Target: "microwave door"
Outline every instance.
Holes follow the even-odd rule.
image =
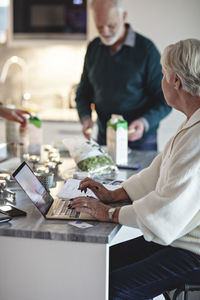
[[[67,36],[81,36],[86,38],[86,1],[80,0],[75,1],[69,0],[51,0],[47,1],[43,0],[33,0],[29,1],[25,0],[13,0],[13,11],[14,11],[13,15],[14,35],[26,35],[31,38],[38,37],[51,37],[55,36],[60,37],[67,38]]]

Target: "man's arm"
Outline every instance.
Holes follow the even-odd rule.
[[[80,120],[82,124],[82,131],[84,135],[88,138],[90,137],[90,134],[89,129],[93,127],[93,123],[91,119],[91,104],[94,96],[93,93],[93,88],[88,76],[89,68],[90,63],[89,62],[90,51],[89,50],[90,46],[89,44],[85,58],[83,70],[78,88],[77,89],[75,101],[76,101],[77,109]]]
[[[93,122],[90,116],[83,116],[85,117],[81,118],[82,128],[82,132],[84,136],[88,139],[90,139],[92,131],[93,126]]]
[[[161,87],[162,75],[160,61],[160,55],[157,49],[154,45],[155,44],[151,44],[148,50],[148,54],[146,64],[146,71],[145,86],[144,86],[151,101],[150,101],[145,114],[142,117],[147,121],[149,126],[148,130],[149,130],[153,127],[157,126],[162,119],[170,113],[171,109],[171,107],[166,103]]]

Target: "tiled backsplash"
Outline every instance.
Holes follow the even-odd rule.
[[[70,45],[71,44],[41,46],[9,47],[4,46],[0,47],[0,74],[5,61],[12,56],[19,56],[25,60],[27,67],[27,75],[24,81],[24,85],[23,92],[29,92],[32,98],[26,103],[31,105],[34,109],[43,110],[54,107],[59,108],[69,108],[69,95],[72,84],[79,82],[84,59],[86,47],[86,43],[80,42],[78,45],[77,43]],[[7,78],[4,84],[0,82],[0,100],[6,104],[15,104],[16,106],[20,106],[22,93],[22,78],[23,80],[22,72],[19,66],[15,64],[12,64],[9,69]]]

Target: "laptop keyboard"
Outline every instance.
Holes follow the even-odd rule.
[[[54,210],[53,211],[53,215],[65,216],[63,215],[65,215],[71,218],[79,218],[80,214],[80,212],[76,212],[75,209],[69,209],[68,207],[69,201],[67,200],[62,200],[58,202]]]

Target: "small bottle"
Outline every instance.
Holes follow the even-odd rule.
[[[42,136],[42,123],[40,119],[36,116],[33,118],[29,118],[28,130],[29,134],[29,145],[28,150],[29,154],[34,154],[39,155],[41,154]]]
[[[7,120],[5,120],[6,137],[7,149],[8,154],[12,157],[17,155],[17,147],[19,139],[19,129],[20,125],[19,123]],[[13,105],[9,105],[8,108],[14,109],[16,107]]]
[[[19,123],[7,120],[5,122],[6,128],[6,142],[9,144],[14,143],[18,143],[19,137]]]
[[[29,136],[28,127],[23,128],[21,127],[20,126],[19,133],[19,150],[20,160],[23,161],[25,157],[28,153],[29,141]]]
[[[127,164],[128,158],[128,125],[127,121],[123,119],[124,118],[120,115],[116,115],[112,114],[111,118],[107,123],[106,136],[107,150],[108,152],[111,156],[114,162],[119,165],[122,164]]]
[[[20,124],[19,123],[7,120],[5,120],[6,136],[6,141],[8,145],[10,145],[17,144],[19,139],[19,128]],[[15,109],[15,106],[11,104],[11,105],[6,106],[11,109]]]

